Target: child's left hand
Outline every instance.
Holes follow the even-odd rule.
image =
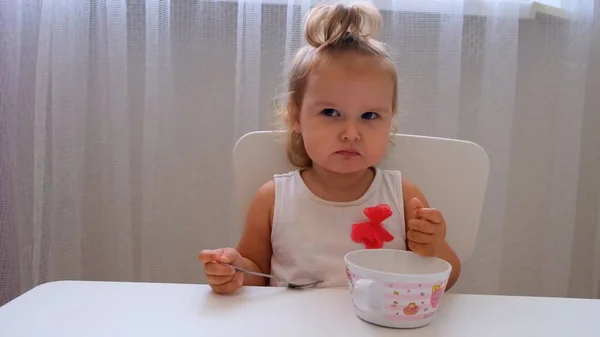
[[[412,198],[408,204],[411,217],[407,223],[407,234],[408,248],[412,251],[422,256],[437,256],[446,244],[446,224],[442,214],[439,210],[431,208],[424,208],[422,202],[417,198]]]

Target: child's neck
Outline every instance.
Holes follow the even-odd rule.
[[[345,174],[336,173],[314,164],[313,167],[302,172],[302,176],[306,186],[310,189],[313,194],[322,199],[335,202],[347,202],[359,199],[369,188],[375,176],[375,169],[366,169],[358,172]]]

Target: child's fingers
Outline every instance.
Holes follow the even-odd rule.
[[[198,259],[199,257],[200,262],[205,263],[207,263],[217,261],[222,253],[222,249],[218,249],[220,250],[202,250],[199,254]]]
[[[199,260],[203,263],[214,262],[218,262],[227,264],[231,264],[236,262],[240,258],[240,254],[235,249],[231,248],[220,248],[215,250],[204,250],[200,252],[199,256]]]
[[[443,219],[443,217],[440,211],[436,209],[430,208],[421,208],[416,211],[416,213],[417,217],[425,219],[437,224],[438,224],[442,223]]]
[[[232,275],[213,275],[207,274],[207,282],[212,285],[221,285],[231,281],[235,277]]]
[[[437,224],[434,224],[426,220],[413,218],[409,220],[407,225],[409,230],[416,231],[427,234],[434,234],[436,231]]]
[[[434,253],[432,248],[432,244],[417,243],[417,242],[412,241],[408,241],[408,248],[413,252],[421,256],[434,256]]]
[[[240,272],[237,272],[234,276],[232,281],[235,282],[240,288],[243,284],[244,278],[244,273]]]
[[[205,273],[208,275],[223,276],[225,276],[230,275],[228,276],[234,275],[236,271],[235,270],[234,268],[228,265],[223,264],[214,262],[210,262],[205,264]]]
[[[421,200],[415,197],[411,199],[408,204],[408,207],[410,214],[416,214],[417,211],[423,207]]]
[[[424,255],[426,247],[426,244],[419,243],[412,241],[408,241],[408,247],[411,251],[416,253],[420,255]]]
[[[407,231],[407,239],[415,243],[427,244],[432,242],[433,240],[433,235],[420,232],[412,230]]]
[[[240,256],[236,249],[229,248],[224,248],[226,249],[222,249],[222,253],[217,261],[222,263],[231,264],[237,262]]]
[[[241,273],[237,273],[228,282],[220,284],[214,284],[210,283],[212,289],[216,292],[222,294],[227,294],[232,293],[238,289],[243,285],[243,274]]]

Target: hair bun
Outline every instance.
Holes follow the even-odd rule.
[[[311,9],[307,16],[305,29],[307,42],[312,46],[316,48],[323,48],[330,45],[334,45],[346,41],[357,41],[366,40],[374,36],[378,31],[383,20],[379,10],[373,5],[369,3],[360,3],[349,6],[343,4],[331,5],[323,5],[317,6]]]

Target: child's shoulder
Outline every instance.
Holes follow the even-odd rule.
[[[259,187],[255,195],[255,200],[261,200],[266,201],[273,200],[275,195],[275,183],[274,179],[271,179]]]
[[[277,180],[288,179],[292,178],[296,175],[300,173],[300,170],[298,169],[290,171],[279,173],[273,175],[273,181]]]
[[[295,183],[294,179],[298,179],[301,170],[296,169],[288,172],[274,174],[272,179],[266,182],[261,186],[260,186],[255,195],[254,200],[257,203],[263,204],[264,206],[268,205],[272,207],[275,201],[276,190],[287,183]]]
[[[295,175],[299,174],[299,170],[294,170],[284,173],[274,174],[273,179],[269,180],[259,187],[255,194],[253,201],[252,200],[251,210],[255,210],[259,213],[263,213],[268,212],[271,223],[273,220],[273,215],[275,204],[277,184],[278,181],[281,187],[281,181],[289,180],[293,179]]]
[[[273,207],[275,199],[275,185],[273,180],[269,180],[258,188],[250,205],[247,216],[248,220],[251,220],[255,222],[259,222],[264,219],[268,219],[269,225],[272,221],[273,215]]]
[[[289,188],[291,186],[297,186],[303,184],[303,179],[301,176],[301,171],[298,169],[287,172],[283,172],[274,174],[271,182],[273,185],[274,191],[281,193],[283,189]]]
[[[395,177],[394,181],[399,181],[398,184],[402,191],[402,195],[404,203],[408,203],[411,199],[415,198],[419,198],[421,200],[425,199],[423,194],[418,185],[409,180],[405,178],[399,170],[379,169],[384,177]]]
[[[413,197],[417,197],[421,198],[423,196],[421,191],[419,187],[415,184],[408,180],[404,178],[402,180],[402,189],[404,200],[409,200],[413,198]]]

